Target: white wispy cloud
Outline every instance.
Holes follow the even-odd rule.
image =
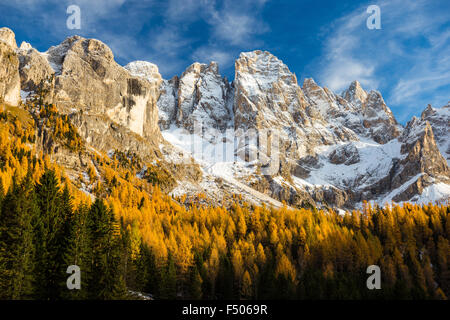
[[[193,52],[192,57],[193,60],[203,63],[208,63],[212,61],[216,61],[220,66],[227,66],[233,61],[233,57],[230,53],[219,48],[214,48],[209,46],[205,46],[197,49]]]
[[[221,67],[230,67],[233,60],[233,54],[237,51],[243,51],[260,43],[255,37],[267,31],[268,27],[260,18],[261,11],[268,0],[242,0],[238,2],[233,0],[218,1],[214,0],[168,0],[164,18],[164,24],[152,40],[152,49],[159,54],[164,53],[172,56],[174,63],[179,63],[181,59],[186,61],[186,57],[176,57],[178,51],[183,48],[194,48],[188,56],[191,60],[207,63],[214,61],[218,62]],[[199,21],[205,23],[209,28],[202,35],[202,45],[196,46],[199,41],[195,34],[190,36],[188,30],[190,25]]]
[[[404,115],[415,113],[427,103],[435,101],[434,96],[443,96],[439,91],[450,85],[450,59],[448,53],[450,49],[450,30],[448,26],[448,12],[439,9],[437,1],[413,1],[387,0],[377,2],[381,9],[381,30],[367,30],[366,25],[366,19],[370,16],[366,12],[367,6],[372,3],[360,7],[335,21],[323,31],[328,33],[324,41],[323,49],[324,53],[319,66],[320,82],[337,91],[344,89],[354,80],[359,80],[367,89],[375,89],[382,87],[382,91],[391,103],[398,106],[413,105],[415,109],[404,110]]]
[[[76,34],[89,38],[97,38],[111,47],[115,55],[122,63],[133,60],[147,60],[157,64],[164,75],[169,77],[183,69],[196,60],[207,63],[213,60],[217,61],[222,69],[232,66],[234,58],[241,52],[263,45],[260,35],[270,29],[261,17],[262,11],[268,0],[130,0],[10,0],[8,5],[19,11],[22,20],[41,20],[39,28],[46,36],[59,42],[68,36]],[[65,27],[68,16],[66,10],[69,5],[78,5],[81,10],[81,30],[70,30]],[[28,29],[30,35],[28,40],[32,40],[33,29]],[[203,26],[200,31],[198,24]]]
[[[347,16],[340,18],[331,25],[335,32],[327,38],[324,48],[326,53],[325,60],[320,76],[320,80],[333,90],[340,91],[344,89],[354,80],[358,80],[366,87],[377,87],[377,80],[374,74],[376,61],[362,57],[356,56],[361,45],[361,37],[354,31],[358,28],[365,27],[365,22],[366,16],[364,11],[359,10]]]
[[[173,27],[167,27],[157,32],[156,36],[150,40],[150,44],[154,51],[156,51],[162,54],[166,54],[172,56],[177,55],[178,51],[185,46],[190,44],[190,39],[186,36],[181,35],[177,29]]]
[[[167,21],[172,22],[180,21],[183,22],[190,22],[198,19],[213,7],[215,1],[209,0],[167,0],[167,8],[165,14]]]
[[[243,14],[229,13],[222,14],[215,14],[212,20],[211,24],[214,29],[214,35],[220,39],[228,41],[231,45],[239,45],[243,44],[248,41],[250,37],[254,34],[260,34],[264,30],[258,27],[258,23],[254,17],[247,15]]]

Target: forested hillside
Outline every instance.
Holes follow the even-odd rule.
[[[2,105],[0,118],[0,299],[131,299],[130,290],[150,294],[157,299],[394,299],[447,299],[450,293],[450,209],[447,204],[390,206],[382,208],[364,204],[364,209],[340,215],[332,210],[272,208],[250,205],[238,199],[232,207],[213,207],[206,204],[185,204],[183,199],[175,199],[163,193],[158,185],[166,179],[164,168],[155,164],[143,164],[137,156],[117,151],[111,156],[88,149],[71,125],[67,116],[59,115],[56,107],[39,102],[38,106],[30,104],[24,109]],[[43,148],[41,141],[50,138],[68,152],[86,156],[91,160],[87,174],[72,180],[52,159],[54,149]],[[381,266],[382,290],[368,290],[366,268],[374,264]],[[81,290],[68,290],[66,285],[68,265],[78,265],[81,270]]]

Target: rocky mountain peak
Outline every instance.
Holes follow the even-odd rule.
[[[303,83],[302,88],[304,90],[318,90],[320,88],[317,84],[313,78],[305,78]]]
[[[283,62],[267,51],[258,51],[241,53],[235,63],[234,98],[235,127],[240,127],[246,129],[251,127],[256,128],[268,128],[274,125],[278,125],[291,126],[297,123],[302,123],[306,124],[309,120],[305,113],[306,101],[303,92],[299,86],[296,77]]]
[[[128,70],[116,63],[111,49],[101,41],[94,39],[88,39],[78,36],[73,36],[64,40],[61,44],[51,47],[46,52],[42,53],[24,44],[17,52],[19,56],[20,84],[25,96],[36,94],[37,88],[45,84],[48,88],[48,93],[45,98],[47,102],[56,104],[60,112],[71,116],[74,123],[79,129],[81,136],[94,147],[106,152],[117,147],[126,141],[123,145],[125,149],[140,153],[144,157],[152,158],[161,138],[158,124],[158,110],[156,105],[159,95],[159,87],[162,80],[156,66],[146,63],[139,62],[130,64]],[[139,137],[146,138],[146,142],[139,141]]]
[[[8,28],[1,28],[0,31],[0,99],[12,105],[17,105],[21,102],[20,89],[20,78],[18,69],[19,65],[19,61],[16,52],[17,46],[14,32]]]
[[[151,83],[155,83],[158,87],[162,82],[162,78],[156,65],[152,63],[144,61],[135,61],[131,62],[124,67],[126,69],[130,72],[131,75],[143,78],[147,80]]]
[[[402,142],[401,149],[401,153],[403,156],[392,180],[392,187],[397,188],[404,186],[402,192],[398,193],[393,199],[395,201],[405,201],[410,199],[415,195],[421,194],[426,187],[434,183],[441,182],[450,183],[450,172],[446,161],[441,154],[435,140],[431,123],[415,117],[408,123],[403,133],[398,139]]]
[[[425,110],[423,111],[421,115],[421,119],[425,119],[430,116],[434,114],[435,114],[436,111],[435,110],[432,106],[431,104],[428,104]]]
[[[17,49],[17,45],[16,43],[15,36],[14,32],[10,29],[5,27],[1,28],[0,29],[0,41],[4,42],[14,50]]]
[[[303,83],[302,89],[307,98],[310,106],[309,111],[309,115],[313,117],[317,117],[316,112],[326,119],[330,117],[336,117],[339,112],[340,112],[339,103],[336,98],[336,97],[331,91],[326,88],[321,87],[311,78],[306,78]]]
[[[343,98],[346,100],[357,105],[359,105],[365,102],[367,97],[367,92],[362,88],[360,83],[359,82],[355,80],[350,84],[349,88],[342,93]]]
[[[426,136],[425,140],[433,140],[434,142],[434,137],[430,123],[427,121],[423,121],[419,118],[415,116],[414,115],[410,121],[407,124],[401,137],[398,139],[405,144],[403,150],[408,150],[407,149],[407,146],[417,142]],[[406,151],[402,151],[403,154]]]
[[[55,74],[55,70],[51,66],[47,54],[43,54],[34,49],[29,43],[23,42],[18,50],[19,59],[20,63],[19,68],[21,85],[21,89],[24,94],[24,99],[27,99],[30,93],[37,92],[40,87],[45,83],[48,84],[49,79]],[[53,89],[54,82],[51,86],[47,86],[48,89]],[[48,102],[52,97],[46,97]],[[53,64],[55,68],[57,67]]]
[[[441,153],[446,159],[448,164],[450,164],[450,134],[449,130],[450,124],[450,103],[440,108],[434,108],[430,105],[422,112],[420,120],[416,118],[414,123],[421,123],[428,122],[432,128],[433,132],[435,136],[437,145]]]
[[[400,135],[403,127],[399,126],[392,112],[386,105],[382,96],[378,91],[373,90],[368,93],[365,101],[362,106],[362,113],[364,117],[363,123],[364,127],[368,129],[370,135],[376,142],[384,144]]]
[[[287,66],[280,60],[269,52],[265,51],[257,50],[250,52],[243,52],[235,62],[235,70],[236,74],[241,73],[249,74],[261,78],[265,77],[269,80],[273,80],[279,78],[281,78],[288,83],[293,84],[297,84],[297,79],[294,74],[292,74]]]
[[[76,35],[67,38],[60,44],[56,46],[53,46],[46,52],[49,63],[58,75],[62,73],[63,65],[67,55],[75,56],[83,60],[92,66],[94,64],[104,64],[111,63],[116,64],[114,60],[114,56],[110,48],[102,42],[96,39],[86,39]],[[98,63],[100,59],[103,63]]]
[[[228,126],[231,119],[231,111],[229,105],[231,91],[231,87],[226,78],[221,76],[219,72],[219,65],[215,62],[210,62],[210,64],[206,64],[195,62],[186,69],[179,78],[175,77],[169,81],[165,80],[161,86],[161,94],[158,101],[158,106],[160,114],[160,126],[164,129],[168,129],[172,123],[192,132],[194,128],[194,123],[196,122],[207,128],[212,128],[222,130]]]
[[[208,66],[208,70],[211,70],[209,71],[215,74],[219,74],[219,66],[217,62],[215,61],[211,61],[209,65]]]
[[[195,62],[186,68],[186,69],[182,74],[180,78],[184,78],[187,76],[185,75],[191,74],[200,75],[200,73],[204,72],[207,66],[206,64],[197,62]]]
[[[30,43],[23,41],[20,46],[19,49],[21,50],[25,50],[25,51],[33,49]]]

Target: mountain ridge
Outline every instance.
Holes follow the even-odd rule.
[[[88,144],[105,152],[115,149],[137,153],[146,160],[173,163],[178,154],[196,164],[201,172],[199,179],[197,171],[174,169],[178,181],[171,194],[196,194],[207,191],[213,201],[230,194],[253,190],[246,195],[253,202],[266,202],[259,193],[294,206],[313,205],[352,209],[364,200],[378,202],[386,199],[398,202],[420,198],[425,191],[435,187],[443,197],[430,200],[449,200],[450,194],[448,127],[448,105],[438,110],[427,106],[420,119],[412,120],[404,127],[399,124],[379,92],[374,90],[366,92],[356,80],[339,95],[317,85],[313,79],[305,79],[302,86],[284,63],[267,51],[242,52],[235,63],[235,79],[231,82],[220,75],[218,63],[203,64],[193,63],[181,75],[168,80],[162,78],[156,65],[149,62],[132,62],[123,67],[116,63],[111,49],[101,41],[73,36],[42,54],[24,42],[18,49],[11,30],[3,28],[0,32],[0,54],[7,67],[0,70],[1,96],[8,103],[16,105],[45,90],[48,102],[56,104],[69,117]],[[271,135],[276,128],[279,145],[277,151],[263,144],[261,132]],[[264,170],[274,157],[279,160],[277,169],[269,174]],[[201,144],[203,149],[196,153],[194,144]],[[219,159],[213,159],[208,153],[219,154]],[[18,86],[22,97],[17,97]],[[197,126],[200,122],[202,126],[199,133]],[[188,181],[192,188],[187,190]]]

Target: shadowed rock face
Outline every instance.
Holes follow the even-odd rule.
[[[0,31],[0,99],[11,105],[17,106],[21,101],[20,94],[19,60],[16,51],[17,47],[14,34],[9,28],[1,28]]]
[[[428,160],[421,156],[411,154],[409,158],[400,154],[400,149],[409,148],[401,138],[404,128],[398,123],[378,91],[366,92],[356,80],[340,95],[316,84],[313,79],[305,79],[302,88],[298,85],[296,77],[283,62],[268,52],[254,51],[240,54],[235,63],[235,79],[230,85],[229,94],[224,94],[224,81],[212,67],[204,64],[194,63],[179,78],[175,77],[161,85],[161,94],[158,104],[161,115],[159,124],[164,131],[172,125],[192,131],[192,119],[200,120],[206,129],[223,127],[222,119],[229,121],[228,127],[234,128],[237,140],[237,154],[250,144],[238,134],[250,130],[278,129],[280,168],[270,177],[255,177],[252,187],[266,194],[289,203],[315,202],[341,206],[349,206],[360,201],[380,198],[396,190],[423,171],[427,178],[420,178],[414,191],[400,191],[396,199],[412,196],[447,173],[438,156],[432,142],[424,144],[424,149],[435,157],[435,163],[431,165],[432,159]],[[212,113],[204,110],[201,102],[203,97],[219,91]],[[318,185],[310,184],[299,188],[293,187],[292,177],[314,181],[319,181]],[[424,140],[428,142],[431,131],[427,130]],[[259,156],[264,155],[264,149],[258,145]],[[369,155],[365,149],[371,149],[375,154]],[[207,78],[208,70],[215,76]],[[442,119],[434,121],[442,126]],[[277,176],[282,177],[284,182],[280,182]],[[219,120],[213,114],[220,114]]]
[[[337,148],[330,154],[329,158],[331,163],[336,164],[344,164],[349,165],[354,164],[359,162],[360,160],[359,154],[357,148],[352,144],[347,144],[345,145]]]
[[[12,50],[16,50],[17,48],[17,44],[15,39],[15,35],[13,31],[8,28],[4,27],[5,28],[0,28],[0,41],[4,43],[9,46]]]
[[[165,81],[161,87],[161,94],[158,104],[160,112],[160,126],[165,129],[169,128],[172,123],[193,132],[195,122],[201,123],[205,128],[211,128],[222,131],[228,127],[231,117],[230,102],[232,102],[231,87],[226,78],[220,75],[217,63],[211,61],[210,65],[195,63],[188,67],[179,78],[175,77],[169,81]]]
[[[234,99],[233,109],[234,113],[234,128],[243,130],[254,129],[258,130],[265,129],[278,129],[280,136],[280,152],[287,162],[315,155],[315,148],[321,145],[330,145],[338,142],[356,140],[356,135],[338,123],[330,123],[325,120],[313,105],[309,103],[303,91],[298,84],[296,77],[283,62],[268,52],[256,51],[252,52],[241,53],[235,64]]]
[[[374,91],[366,92],[357,81],[352,82],[348,89],[343,92],[341,96],[336,95],[327,88],[321,88],[311,79],[305,79],[303,89],[309,102],[312,106],[322,117],[328,121],[338,121],[348,128],[361,135],[369,138],[381,144],[384,144],[394,139],[400,135],[402,130],[391,111],[386,105],[381,95],[378,91]]]
[[[41,86],[41,84],[47,83],[55,73],[51,67],[45,56],[29,45],[30,44],[23,42],[18,51],[20,63],[19,69],[21,84],[21,90],[25,92],[37,92]],[[49,87],[51,90],[48,99],[51,99],[54,82]]]
[[[67,114],[87,143],[98,150],[108,151],[115,149],[134,152],[145,160],[160,159],[170,162],[180,152],[163,140],[160,130],[176,126],[193,132],[195,122],[202,122],[204,133],[234,129],[236,134],[236,153],[248,160],[250,155],[242,151],[249,146],[257,148],[261,161],[248,167],[267,165],[264,161],[274,156],[258,139],[255,130],[278,129],[280,169],[270,175],[261,174],[258,168],[249,173],[234,162],[232,170],[246,181],[247,186],[292,205],[316,204],[350,208],[362,200],[392,199],[396,201],[408,200],[421,194],[427,187],[437,183],[450,184],[448,163],[450,148],[448,132],[450,111],[448,105],[438,110],[429,106],[419,119],[415,118],[404,128],[398,124],[378,91],[366,92],[356,80],[340,95],[318,85],[311,79],[305,79],[302,88],[298,85],[296,77],[283,62],[268,52],[257,51],[242,53],[236,61],[235,80],[231,83],[220,75],[217,63],[204,64],[194,63],[179,77],[163,81],[156,65],[141,61],[133,62],[124,67],[117,64],[109,47],[100,41],[73,36],[42,54],[24,42],[18,49],[11,29],[2,28],[0,32],[0,99],[14,105],[20,104],[20,95],[45,89],[47,102],[56,104],[60,112]],[[174,167],[175,177],[178,181],[198,182],[203,179],[198,168],[192,172]],[[81,158],[60,152],[58,161],[66,167],[71,167],[74,175],[83,162]],[[236,192],[240,185],[228,180],[218,190],[228,187],[223,193]],[[252,129],[255,134],[248,139],[238,134]],[[208,174],[217,174],[212,169]]]
[[[55,86],[53,101],[62,107],[71,108],[75,106],[84,111],[95,114],[106,114],[114,121],[128,128],[132,131],[144,137],[155,137],[159,132],[157,124],[158,118],[156,103],[159,96],[158,88],[159,83],[153,84],[140,77],[131,76],[129,72],[115,62],[111,50],[104,44],[97,40],[74,37],[66,39],[60,46],[50,48],[48,52],[48,58],[56,73]]]
[[[69,113],[74,109],[93,114],[106,114],[114,121],[143,137],[154,137],[159,135],[159,130],[157,125],[158,117],[156,102],[159,97],[159,87],[161,80],[156,68],[156,72],[160,80],[153,83],[142,77],[133,75],[115,62],[112,52],[104,43],[94,39],[86,39],[76,36],[67,39],[59,45],[52,47],[45,53],[40,53],[25,45],[19,51],[22,88],[27,91],[33,91],[43,81],[53,75],[54,77],[48,100],[58,105],[62,112]]]
[[[448,166],[450,163],[450,105],[450,101],[447,105],[440,108],[434,108],[430,105],[422,112],[421,117],[421,122],[425,121],[429,122],[432,128],[437,145],[441,153],[447,161]]]
[[[399,139],[403,143],[401,147],[401,154],[405,156],[400,162],[400,166],[392,180],[392,188],[398,188],[408,183],[410,184],[405,190],[392,199],[395,201],[406,201],[412,198],[414,195],[421,194],[424,188],[434,183],[441,182],[450,183],[450,173],[449,168],[445,159],[441,154],[435,140],[432,128],[428,121],[424,121],[414,117],[407,125],[403,134]]]
[[[159,87],[162,81],[161,77],[156,66],[147,70],[147,74],[135,74],[136,69],[131,64],[128,70],[117,64],[110,48],[100,41],[93,39],[87,39],[77,36],[69,37],[59,45],[52,47],[45,53],[40,53],[25,42],[18,51],[20,63],[20,78],[23,91],[34,92],[44,85],[48,91],[46,98],[47,102],[56,104],[60,112],[68,114],[79,114],[74,118],[83,138],[90,140],[93,146],[105,151],[113,147],[142,152],[142,157],[152,157],[157,150],[161,137],[158,125],[158,110],[156,103],[159,97]],[[109,128],[98,135],[97,131],[102,127]],[[117,131],[112,130],[113,125]]]
[[[400,139],[403,143],[401,150],[402,154],[406,155],[402,162],[405,166],[405,172],[410,172],[409,176],[419,173],[425,173],[433,176],[437,176],[441,175],[448,176],[449,173],[446,161],[440,153],[436,143],[431,125],[428,121],[421,121],[414,117],[407,125],[404,133]]]

